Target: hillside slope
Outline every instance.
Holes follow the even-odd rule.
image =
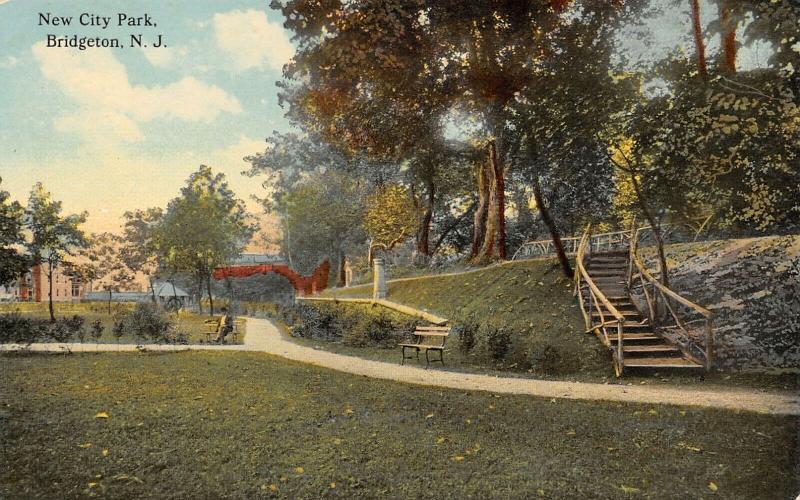
[[[568,374],[586,371],[612,373],[609,355],[593,335],[586,334],[577,302],[572,294],[572,281],[563,277],[555,260],[530,260],[512,262],[460,274],[401,279],[389,282],[389,299],[443,316],[457,322],[472,321],[485,325],[508,328],[511,332],[511,349],[504,362],[507,367],[542,374]],[[371,297],[371,284],[343,289],[335,289],[324,292],[323,297]]]
[[[800,236],[795,235],[702,242],[673,245],[666,248],[672,287],[695,302],[715,312],[716,357],[719,365],[749,370],[800,369]],[[651,254],[647,265],[655,266]]]

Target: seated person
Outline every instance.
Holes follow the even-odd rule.
[[[217,330],[217,337],[214,342],[224,343],[225,337],[233,331],[234,319],[233,315],[229,315],[226,307],[221,308],[221,314],[218,325]]]

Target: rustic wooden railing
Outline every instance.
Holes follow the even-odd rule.
[[[687,299],[664,285],[651,274],[643,263],[638,251],[638,243],[641,233],[650,228],[638,228],[631,231],[630,260],[628,275],[628,288],[632,291],[636,288],[641,287],[647,307],[651,325],[670,331],[680,337],[684,342],[685,346],[680,346],[684,354],[696,362],[705,366],[707,371],[711,369],[713,362],[714,336],[713,331],[713,313]],[[698,322],[703,322],[703,343],[698,350],[691,349],[698,344],[689,331],[688,324]],[[692,311],[701,317],[697,320],[690,320],[686,318]],[[679,304],[685,307],[687,311],[680,311]]]
[[[614,368],[617,376],[621,375],[624,367],[623,346],[623,337],[624,317],[608,299],[605,295],[596,285],[586,270],[584,263],[585,254],[587,250],[591,251],[590,238],[591,225],[589,225],[581,239],[577,249],[575,272],[575,294],[578,299],[584,319],[587,333],[592,332],[598,333],[604,345],[611,348],[612,344],[609,335],[609,330],[615,330],[617,338],[617,345],[614,353]],[[595,323],[592,317],[592,309],[596,310],[600,321]],[[585,281],[587,287],[588,298],[584,298],[582,285]],[[605,307],[605,313],[601,305]]]
[[[630,235],[630,231],[616,231],[589,235],[589,246],[593,251],[612,250],[621,246],[627,246]],[[530,258],[552,256],[556,254],[554,245],[552,239],[545,239],[523,243],[512,256],[512,261],[521,258]],[[564,250],[567,255],[577,255],[579,247],[584,237],[566,237],[561,239]]]
[[[621,248],[627,248],[631,241],[632,233],[628,230],[599,233],[590,235],[590,248],[594,251],[608,251]],[[515,252],[511,259],[556,256],[555,248],[552,239],[543,239],[523,243]],[[703,219],[692,219],[693,222],[701,222],[699,230],[686,222],[665,224],[660,225],[665,240],[679,231],[684,231],[685,241],[697,241],[703,231],[707,226],[710,216]],[[566,255],[576,255],[583,237],[565,237],[560,239]],[[651,226],[644,226],[637,229],[641,235],[650,230]],[[655,241],[649,241],[648,246],[655,245]]]

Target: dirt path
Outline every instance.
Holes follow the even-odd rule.
[[[522,394],[540,397],[697,406],[773,414],[800,415],[800,396],[795,394],[730,388],[710,390],[657,386],[630,386],[574,382],[525,379],[453,372],[367,360],[301,346],[283,338],[277,327],[267,319],[247,318],[247,334],[243,345],[214,346],[210,345],[177,346],[171,345],[148,345],[143,348],[148,351],[177,352],[191,350],[216,350],[264,352],[288,359],[348,373],[374,378],[421,385],[512,394]],[[33,344],[30,349],[36,352],[60,352],[67,348],[74,352],[128,352],[140,350],[138,346],[131,344]],[[2,345],[0,351],[20,350],[21,346]]]

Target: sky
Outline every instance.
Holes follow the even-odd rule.
[[[203,163],[226,174],[234,191],[243,199],[262,191],[259,182],[239,174],[249,166],[241,158],[264,150],[264,138],[274,130],[284,131],[290,128],[278,103],[275,82],[280,79],[281,67],[293,56],[293,48],[278,12],[270,10],[265,1],[151,1],[99,2],[23,0],[0,0],[0,186],[24,203],[33,184],[39,180],[64,206],[65,213],[89,211],[88,229],[92,231],[118,230],[121,213],[129,209],[163,206],[179,192],[187,177]],[[47,34],[118,38],[124,47],[80,50],[45,46]],[[117,26],[119,13],[134,18],[148,14],[155,26]],[[82,14],[112,18],[107,28],[78,25]],[[145,42],[152,46],[161,34],[165,47],[127,47],[131,34],[142,34]],[[53,17],[73,17],[70,26],[40,25],[40,13]],[[255,202],[248,201],[251,210],[259,211]]]
[[[72,0],[0,0],[0,186],[24,204],[32,185],[39,180],[64,206],[65,213],[90,212],[86,228],[94,232],[119,230],[120,217],[126,210],[166,205],[201,163],[226,174],[232,187],[254,213],[261,211],[250,195],[264,193],[259,181],[240,175],[249,166],[242,157],[264,150],[264,139],[274,130],[285,131],[291,128],[278,104],[276,82],[281,78],[281,68],[295,52],[279,12],[270,9],[266,0],[138,0],[91,2]],[[645,25],[651,44],[642,44],[631,34],[625,46],[634,60],[661,57],[677,45],[692,50],[687,9],[672,6]],[[82,50],[44,46],[48,35],[118,38],[125,48],[91,48]],[[740,51],[740,66],[758,65],[769,49],[755,47]],[[146,14],[156,26],[118,26],[119,14],[135,19]],[[139,34],[151,45],[162,35],[164,47],[128,47],[130,36]],[[110,16],[109,27],[79,25],[82,13],[87,21]],[[714,19],[717,6],[702,1],[704,25]],[[54,26],[53,18],[72,17],[70,26]],[[708,37],[710,54],[718,47],[718,37]],[[40,13],[50,19],[51,26],[42,21]]]

